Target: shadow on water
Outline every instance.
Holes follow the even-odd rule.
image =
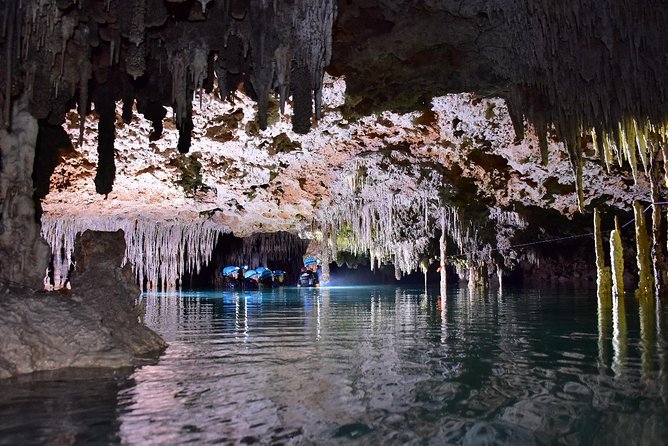
[[[101,369],[67,369],[51,372],[41,372],[6,380],[0,380],[0,444],[15,445],[47,444],[56,445],[83,444],[107,444],[120,442],[117,398],[120,390],[132,385],[131,379],[132,369],[111,370]]]
[[[481,444],[661,444],[668,431],[665,307],[656,301],[599,299],[589,292],[506,291],[502,293],[450,288],[445,294],[434,289],[367,286],[312,289],[285,288],[251,292],[200,292],[145,295],[145,322],[165,337],[171,345],[158,363],[131,371],[111,372],[67,371],[0,382],[0,442],[7,444],[56,443],[195,444]]]

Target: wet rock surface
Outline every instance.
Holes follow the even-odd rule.
[[[72,276],[72,291],[68,293],[44,293],[4,287],[0,301],[0,377],[4,378],[18,374],[69,367],[126,367],[156,356],[166,347],[166,343],[155,333],[139,322],[139,311],[135,303],[139,293],[130,265],[120,266],[123,258],[125,246],[122,232],[106,233],[87,231],[78,238],[75,253],[78,265]]]

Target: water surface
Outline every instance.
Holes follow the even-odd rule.
[[[171,346],[157,364],[126,371],[67,371],[0,382],[0,444],[63,444],[86,443],[159,444],[576,444],[661,444],[668,435],[668,356],[664,308],[627,299],[624,306],[599,308],[595,294],[570,292],[476,293],[453,288],[444,298],[438,291],[389,287],[286,289],[247,293],[213,292],[146,295],[146,323],[164,336]]]

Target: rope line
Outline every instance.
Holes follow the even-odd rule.
[[[508,249],[522,248],[535,245],[554,242],[559,241],[584,237],[590,237],[594,235],[594,232],[585,233],[569,236],[559,237],[545,240],[541,240],[514,245],[507,248]],[[644,209],[643,213],[647,212],[652,206],[656,205],[663,206],[668,205],[668,202],[656,202],[650,204]],[[457,258],[461,258],[468,257],[468,254],[458,254],[454,255],[449,255],[445,256],[445,259]],[[620,230],[624,228],[635,221],[635,217],[622,226],[621,226]],[[502,250],[500,248],[496,248],[491,250],[493,252]]]

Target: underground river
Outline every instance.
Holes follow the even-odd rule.
[[[456,444],[474,445],[483,444],[661,444],[668,434],[668,338],[665,305],[640,305],[633,297],[625,300],[625,312],[598,304],[595,293],[566,291],[484,293],[452,288],[443,297],[438,289],[383,287],[337,287],[318,289],[284,288],[261,292],[203,292],[145,295],[145,322],[171,344],[159,361],[130,371],[71,370],[36,374],[0,382],[0,444]]]

